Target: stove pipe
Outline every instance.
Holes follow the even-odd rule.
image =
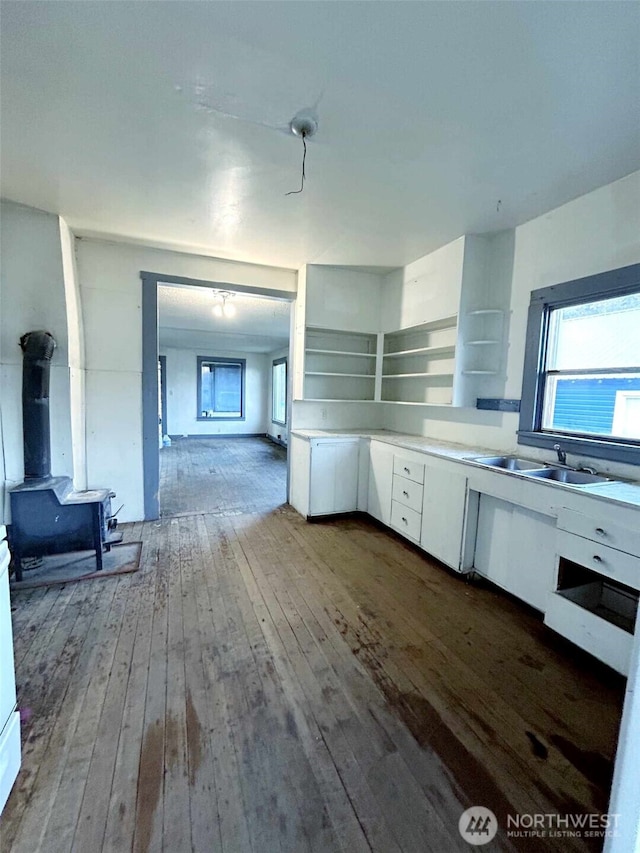
[[[50,423],[49,406],[50,364],[56,344],[52,334],[41,330],[25,333],[20,340],[20,346],[23,352],[23,372],[22,395],[25,480],[48,480],[51,476]]]

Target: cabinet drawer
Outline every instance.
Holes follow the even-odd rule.
[[[576,535],[559,530],[557,534],[557,554],[602,575],[616,580],[634,589],[640,589],[640,559],[625,553]]]
[[[593,517],[568,509],[563,508],[559,510],[557,524],[558,528],[630,554],[640,557],[640,531],[614,523],[607,522],[600,522]]]
[[[394,455],[394,473],[420,484],[424,484],[424,464],[414,462],[404,457]]]
[[[628,675],[633,639],[633,635],[555,592],[549,596],[544,620],[545,624],[623,675]]]
[[[391,514],[391,526],[407,537],[419,543],[420,538],[421,524],[422,518],[421,514],[401,504],[392,499]]]
[[[410,508],[419,513],[422,511],[423,491],[423,485],[396,474],[393,478],[392,499]]]

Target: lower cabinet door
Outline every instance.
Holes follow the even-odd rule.
[[[455,570],[460,570],[462,557],[462,547],[464,528],[467,485],[467,476],[455,472],[426,466],[425,470],[420,543],[423,549]]]
[[[386,525],[390,524],[394,454],[395,447],[383,442],[371,440],[369,450],[368,513],[372,516]]]
[[[319,515],[355,511],[357,507],[359,455],[359,440],[349,441],[341,441],[324,440],[311,444],[310,506],[309,515]]]
[[[416,542],[420,542],[420,533],[422,517],[421,514],[398,502],[392,500],[391,509],[391,526],[408,538]]]
[[[0,736],[0,815],[3,810],[19,771],[21,759],[20,725],[19,712],[12,713]]]
[[[8,553],[5,541],[0,546],[0,553],[4,553],[3,561],[0,565],[0,729],[6,721],[16,705],[16,692],[14,666],[12,626],[9,588]]]
[[[474,569],[504,589],[544,613],[554,583],[556,539],[555,519],[484,494],[480,497]]]

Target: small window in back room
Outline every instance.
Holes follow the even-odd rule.
[[[244,419],[244,382],[246,361],[242,359],[227,359],[198,356],[198,420],[221,419]]]
[[[549,314],[548,339],[544,369],[544,391],[542,405],[542,430],[624,439],[640,439],[640,293],[553,309]]]
[[[272,421],[284,425],[286,424],[286,405],[287,383],[287,359],[283,358],[274,361],[272,365]]]

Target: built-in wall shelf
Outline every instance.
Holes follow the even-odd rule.
[[[336,355],[352,357],[369,358],[376,359],[376,353],[345,351],[326,349],[307,348],[305,352],[313,354]]]
[[[503,235],[468,235],[418,262],[383,279],[350,267],[305,266],[298,280],[298,310],[294,330],[293,386],[295,399],[330,402],[365,401],[414,406],[435,406],[475,408],[477,400],[505,398],[508,326],[510,318],[513,256],[512,235]]]
[[[371,402],[375,402],[372,400],[361,400],[338,398],[312,398],[308,397],[304,398],[303,402],[324,403],[354,403]]]
[[[374,380],[376,375],[372,374],[359,374],[351,373],[333,372],[311,371],[306,371],[304,375],[311,376],[342,377],[357,378],[364,378]]]
[[[413,406],[432,407],[434,406],[439,407],[451,407],[451,403],[423,402],[418,402],[399,400],[382,400],[379,402],[395,405]]]
[[[453,373],[438,373],[421,372],[417,373],[395,374],[383,374],[383,379],[409,379],[414,378],[435,379],[439,379],[445,377],[453,377]]]
[[[458,341],[458,357],[456,365],[455,394],[454,400],[457,406],[475,406],[476,398],[483,397],[499,396],[502,391],[498,378],[504,356],[503,348],[505,311],[497,307],[481,307],[481,303],[476,302],[461,314]],[[479,298],[476,293],[473,298]]]
[[[419,325],[385,333],[383,337],[381,388],[381,401],[400,404],[419,405],[451,405],[453,398],[453,386],[458,328],[457,315],[453,315]]]
[[[374,399],[377,359],[377,346],[378,334],[374,333],[332,329],[307,325],[305,334],[304,399],[328,401],[365,401]]]
[[[382,357],[387,358],[409,357],[422,355],[434,357],[442,355],[449,355],[453,356],[455,353],[455,345],[446,345],[444,346],[437,346],[423,347],[398,351],[384,353]]]

